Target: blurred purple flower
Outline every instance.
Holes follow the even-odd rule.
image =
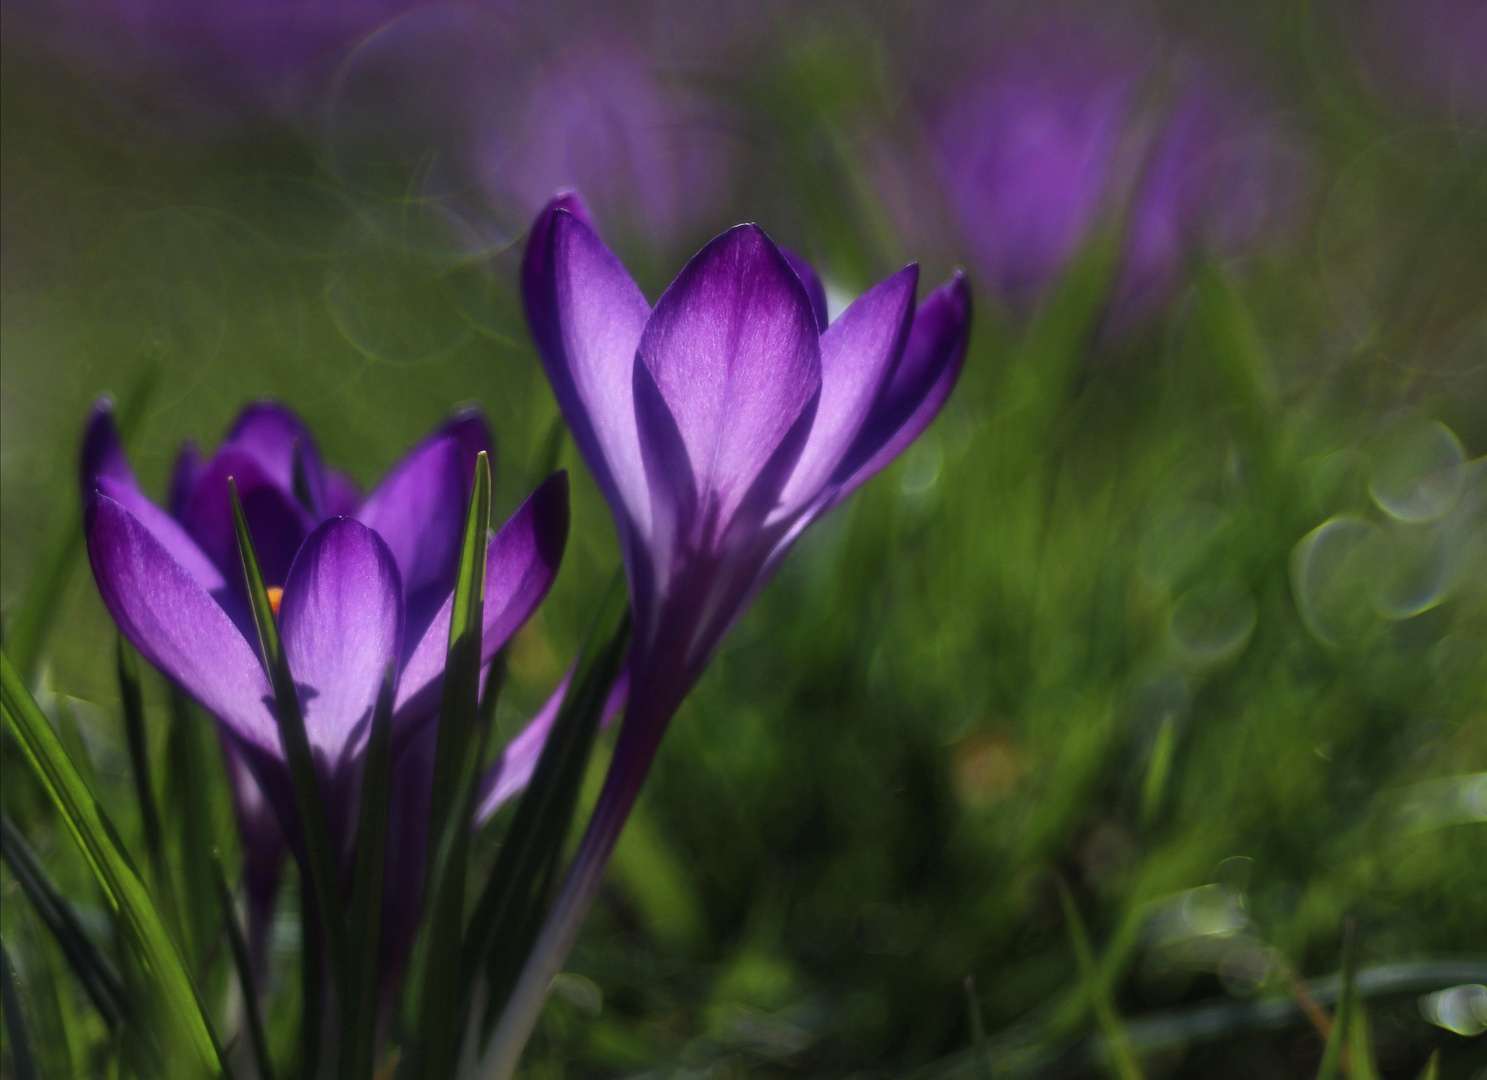
[[[565,957],[667,725],[731,625],[743,614],[803,530],[898,455],[935,417],[956,382],[963,360],[970,313],[969,289],[959,274],[915,309],[918,269],[913,263],[863,295],[827,327],[811,297],[818,285],[809,265],[787,257],[756,225],[736,226],[704,246],[651,309],[619,261],[596,235],[576,195],[554,199],[532,227],[521,275],[528,321],[562,412],[615,517],[627,568],[634,620],[626,717],[599,800],[563,888],[491,1047],[497,1058],[518,1052],[552,977]]]
[[[1296,150],[1246,97],[1208,71],[1164,70],[1154,41],[1117,23],[1048,21],[1031,33],[1013,36],[933,110],[929,127],[931,152],[945,194],[982,271],[1014,308],[1027,309],[1042,296],[1101,225],[1125,216],[1123,253],[1110,311],[1113,323],[1138,323],[1158,311],[1176,290],[1195,253],[1227,258],[1268,237],[1296,206],[1301,172]],[[1148,100],[1164,78],[1168,89],[1159,102]]]
[[[1356,5],[1348,5],[1338,13],[1348,27],[1360,29],[1360,60],[1369,75],[1386,92],[1403,88],[1408,94],[1446,112],[1458,121],[1480,123],[1487,119],[1487,5],[1478,0],[1370,0],[1360,18]]]
[[[361,767],[371,713],[387,662],[395,662],[392,783],[385,923],[384,979],[396,975],[407,952],[420,903],[434,732],[464,518],[477,453],[491,444],[483,419],[473,413],[458,416],[412,450],[364,500],[347,478],[324,467],[309,433],[294,415],[269,402],[247,408],[213,457],[202,463],[189,445],[177,461],[168,514],[143,495],[122,450],[108,401],[96,405],[85,433],[82,464],[88,550],[101,595],[122,632],[142,654],[218,719],[243,843],[251,926],[260,936],[266,927],[287,836],[297,837],[295,804],[237,554],[227,478],[237,485],[298,687],[334,840],[350,872]],[[547,480],[488,543],[483,648],[487,662],[536,609],[558,571],[568,527],[566,473]]]

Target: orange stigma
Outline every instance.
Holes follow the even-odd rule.
[[[273,613],[276,618],[279,613],[283,595],[283,588],[275,586],[266,588],[267,597]]]

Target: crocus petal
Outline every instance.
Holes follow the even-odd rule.
[[[818,330],[824,333],[828,325],[828,313],[826,296],[823,283],[809,262],[790,248],[780,245],[779,250],[801,281],[806,290],[817,324]]]
[[[505,747],[495,762],[482,778],[479,786],[475,819],[477,825],[484,825],[504,803],[524,789],[530,780],[562,704],[573,673],[571,667],[554,692],[528,723]],[[629,674],[626,668],[613,684],[603,706],[600,721],[601,727],[607,727],[625,707],[629,690]]]
[[[811,501],[833,474],[858,435],[884,385],[898,363],[915,320],[914,301],[918,277],[918,266],[911,264],[859,297],[821,336],[822,395],[805,449],[781,496],[781,514],[788,514]]]
[[[204,469],[198,446],[194,440],[185,440],[182,444],[172,471],[168,508],[173,518],[181,519]]]
[[[248,920],[247,944],[255,971],[261,975],[266,969],[268,939],[276,897],[288,848],[279,819],[228,732],[220,731],[224,767],[229,783],[235,819],[243,851],[243,878]]]
[[[482,450],[488,454],[492,471],[496,467],[494,438],[482,413],[477,408],[465,408],[455,413],[428,441],[442,437],[455,439],[459,445],[459,459],[465,472],[466,495],[473,484],[476,458]]]
[[[200,582],[180,564],[141,521],[118,501],[100,492],[90,501],[84,522],[90,559],[102,599],[123,634],[150,662],[229,727],[239,739],[275,757],[281,754],[276,721],[268,706],[272,693],[257,652]]]
[[[309,514],[288,489],[267,473],[255,458],[237,447],[225,446],[209,461],[181,518],[187,532],[216,564],[228,581],[238,588],[241,582],[240,559],[227,479],[235,482],[267,585],[284,586],[292,560],[313,524]]]
[[[631,388],[631,365],[650,311],[640,291],[620,263],[589,226],[571,212],[561,198],[550,204],[534,226],[523,267],[524,303],[547,374],[572,435],[593,475],[613,507],[623,507],[631,523],[644,535],[649,531],[648,497]],[[622,527],[620,540],[628,546],[630,539]]]
[[[354,480],[340,471],[327,468],[324,475],[324,504],[321,509],[326,517],[339,517],[352,516],[362,501],[361,489]]]
[[[820,345],[815,317],[801,280],[769,238],[755,225],[741,225],[718,236],[696,255],[661,297],[641,339],[635,362],[637,387],[643,387],[642,366],[672,421],[690,466],[690,478],[676,465],[674,439],[653,403],[635,399],[653,499],[668,499],[685,518],[688,502],[695,500],[696,524],[722,531],[816,395],[821,385]]]
[[[295,559],[284,588],[278,621],[286,656],[298,689],[310,744],[333,773],[364,746],[384,672],[400,653],[402,627],[402,588],[394,556],[378,533],[350,519],[331,519],[311,533]]]
[[[560,471],[541,484],[488,544],[482,638],[482,662],[488,661],[530,617],[545,596],[556,575],[566,542],[569,522],[567,473]],[[418,644],[411,649],[399,682],[395,720],[399,726],[415,725],[431,716],[436,707],[447,648],[453,597],[452,592],[429,624]]]
[[[177,522],[152,502],[135,485],[104,478],[97,483],[96,491],[121,504],[187,572],[219,603],[227,606],[230,614],[236,612],[238,605],[226,599],[230,591],[227,580],[215,564]]]
[[[430,723],[412,737],[393,759],[390,779],[386,860],[382,906],[382,946],[379,958],[379,979],[383,993],[390,992],[402,975],[415,937],[422,906],[422,893],[435,753],[438,727]]]
[[[323,502],[323,464],[313,436],[298,416],[276,402],[262,401],[250,405],[244,409],[223,441],[223,447],[235,447],[256,461],[270,478],[286,491],[294,492],[296,460],[297,456],[309,489],[310,509],[319,516]]]
[[[356,513],[356,519],[377,532],[391,550],[400,571],[408,610],[408,635],[416,641],[434,612],[454,587],[468,494],[460,443],[455,437],[443,436],[424,442],[394,467]]]
[[[929,295],[918,309],[899,365],[881,392],[859,434],[834,475],[830,504],[838,503],[896,457],[919,436],[939,412],[958,379],[965,356],[971,316],[971,296],[963,273],[957,271],[952,280]]]
[[[85,504],[91,496],[99,480],[106,478],[124,484],[137,487],[137,481],[123,448],[115,419],[112,399],[104,395],[95,402],[86,421],[80,461],[80,484]]]

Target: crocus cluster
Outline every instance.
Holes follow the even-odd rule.
[[[805,529],[897,456],[934,419],[956,382],[964,356],[970,313],[970,295],[961,274],[916,305],[918,268],[911,264],[867,292],[828,325],[821,282],[806,262],[778,248],[757,225],[742,225],[719,235],[691,260],[653,308],[595,231],[581,201],[571,193],[552,200],[531,229],[522,272],[523,301],[533,336],[573,438],[611,506],[624,554],[634,615],[626,718],[599,801],[558,899],[490,1048],[492,1076],[508,1070],[570,945],[667,725],[732,624],[740,617]]]
[[[492,444],[485,423],[473,412],[457,416],[416,447],[364,498],[349,479],[323,465],[311,435],[294,415],[271,403],[253,405],[242,413],[215,454],[203,461],[191,444],[181,450],[166,511],[144,495],[124,454],[108,401],[93,410],[85,435],[82,468],[87,547],[100,594],[122,633],[149,660],[216,719],[223,741],[245,855],[246,889],[259,950],[286,846],[303,858],[296,804],[249,604],[232,514],[229,478],[239,493],[299,695],[333,841],[349,876],[362,766],[372,712],[386,667],[392,662],[396,679],[384,927],[383,980],[395,978],[411,941],[420,902],[437,716],[460,545],[477,455]],[[567,479],[561,472],[545,482],[488,542],[482,643],[485,662],[528,620],[549,589],[562,557],[568,526]]]
[[[1123,24],[1087,18],[1049,21],[1003,39],[928,109],[931,158],[948,202],[981,273],[1015,309],[1034,304],[1102,227],[1121,229],[1122,255],[1110,308],[1113,324],[1129,326],[1145,321],[1171,298],[1194,256],[1234,256],[1277,234],[1297,208],[1305,174],[1296,148],[1247,93],[1196,56],[1169,63],[1156,40]]]

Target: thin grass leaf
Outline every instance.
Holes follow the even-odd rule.
[[[101,807],[85,786],[9,658],[0,651],[0,705],[27,758],[77,842],[118,919],[126,943],[142,977],[142,989],[151,997],[151,1032],[161,1057],[171,1062],[175,1075],[218,1074],[226,1069],[199,998],[169,932]],[[131,1007],[132,1019],[140,1014]]]
[[[1356,1004],[1357,992],[1355,972],[1354,924],[1349,920],[1345,926],[1342,949],[1342,965],[1340,989],[1330,1034],[1327,1040],[1316,1080],[1337,1080],[1341,1071],[1349,1030]]]
[[[486,555],[491,493],[491,477],[486,453],[478,454],[454,595],[435,755],[425,878],[424,945],[417,1047],[422,1075],[432,1077],[452,1074],[458,1029],[453,1013],[458,996],[456,980],[464,925],[465,874],[471,808],[479,756],[470,745],[478,724]]]
[[[1439,1080],[1439,1050],[1433,1052],[1416,1080]]]
[[[165,855],[162,826],[153,784],[137,653],[120,634],[116,644],[116,662],[126,736],[135,792],[157,901],[171,926],[180,934],[179,908],[175,900],[174,889]]]
[[[219,859],[214,856],[210,862],[219,907],[244,1003],[250,1039],[260,1080],[275,1080],[251,959],[238,919],[232,891],[228,885]]]
[[[976,1062],[980,1065],[982,1080],[994,1080],[995,1070],[993,1066],[979,1002],[976,995],[974,976],[967,975],[964,982],[967,1010],[972,1039],[972,1049]]]
[[[1170,775],[1175,743],[1175,725],[1172,715],[1169,713],[1163,716],[1151,753],[1143,783],[1141,797],[1141,817],[1143,825],[1150,826],[1155,820],[1164,800]]]
[[[354,948],[350,956],[350,982],[342,1012],[341,1073],[343,1080],[371,1080],[375,1066],[382,900],[386,862],[387,830],[391,780],[391,738],[394,673],[391,663],[386,670],[374,714],[367,747],[358,818],[358,832],[349,939]]]
[[[62,599],[83,549],[82,513],[80,508],[71,511],[58,539],[45,548],[51,554],[31,578],[32,586],[22,599],[12,623],[6,630],[5,647],[24,682],[31,685]],[[158,364],[147,362],[131,387],[118,414],[120,437],[126,447],[130,445],[158,382]]]
[[[170,691],[171,724],[166,743],[165,811],[176,855],[184,946],[195,971],[203,962],[217,934],[218,922],[212,915],[217,905],[213,868],[217,819],[213,780],[222,791],[226,782],[212,738],[210,721],[195,712],[195,706],[173,685]]]
[[[8,1034],[12,1060],[18,1080],[38,1080],[40,1075],[37,1060],[36,1046],[31,1031],[31,1027],[22,998],[19,980],[6,945],[0,938],[0,958],[3,962],[3,982],[0,987],[3,992],[3,1014]]]
[[[346,951],[344,911],[337,862],[297,690],[287,660],[234,479],[229,476],[229,487],[239,550],[265,667],[274,691],[278,727],[287,758],[315,901],[319,910],[334,988],[339,992],[345,987]]]
[[[481,1021],[481,1042],[486,1038],[516,982],[542,924],[594,740],[609,692],[620,672],[629,641],[630,619],[623,573],[616,573],[589,629],[571,683],[471,920],[459,982],[465,1010],[473,997],[476,976],[484,966],[487,980],[487,1006]]]
[[[70,903],[55,886],[39,860],[7,815],[0,814],[0,851],[43,923],[61,948],[64,957],[107,1026],[113,1029],[127,1013],[127,998],[123,982],[109,956],[95,945],[85,932]]]
[[[1348,1051],[1346,1065],[1349,1080],[1381,1080],[1372,1044],[1371,1027],[1366,1006],[1358,993],[1355,984],[1353,1004],[1347,1041]]]
[[[1079,968],[1084,992],[1104,1040],[1105,1061],[1112,1074],[1120,1080],[1142,1080],[1142,1073],[1133,1053],[1127,1036],[1108,993],[1100,978],[1086,927],[1067,886],[1060,877],[1057,881],[1062,907]]]

